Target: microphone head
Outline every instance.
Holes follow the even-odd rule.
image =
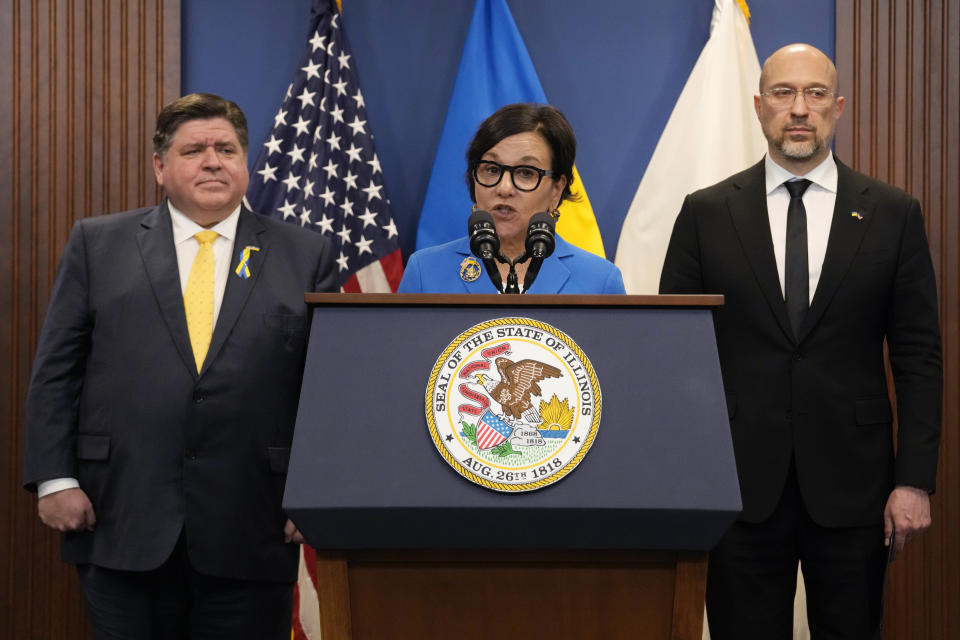
[[[472,213],[468,219],[468,234],[473,235],[475,229],[479,229],[485,227],[494,228],[494,221],[490,213],[482,210],[477,210]]]
[[[556,244],[555,237],[555,220],[547,211],[534,214],[531,218],[528,227],[525,245],[526,251],[534,258],[546,259],[553,253]]]
[[[468,220],[468,230],[471,252],[481,259],[491,259],[499,252],[500,244],[492,215],[486,211],[478,210],[471,214]]]

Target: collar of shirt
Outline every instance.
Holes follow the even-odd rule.
[[[783,183],[790,180],[800,178],[809,180],[813,183],[811,187],[815,186],[825,191],[835,194],[837,189],[838,179],[837,167],[832,152],[823,161],[804,176],[796,176],[773,161],[768,152],[765,158],[765,180],[766,192],[768,196],[778,188],[786,189]]]
[[[193,238],[194,234],[206,229],[196,223],[179,210],[168,200],[167,203],[172,222],[173,236],[175,245],[179,245]],[[226,218],[209,229],[215,231],[221,236],[232,243],[235,237],[241,207],[239,206]]]

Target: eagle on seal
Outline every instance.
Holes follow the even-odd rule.
[[[541,423],[542,419],[531,401],[531,395],[542,396],[542,391],[538,383],[547,378],[561,377],[562,373],[560,369],[542,362],[527,358],[516,363],[505,357],[497,357],[494,363],[502,378],[498,381],[481,374],[475,375],[478,381],[496,402],[502,406],[506,416],[516,419],[524,418],[532,424]]]

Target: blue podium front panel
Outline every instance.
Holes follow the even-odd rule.
[[[369,304],[321,304],[314,308],[308,354],[283,506],[313,546],[326,549],[416,548],[445,549],[653,549],[708,550],[740,511],[740,498],[710,308],[602,306],[577,307]],[[479,486],[460,476],[439,454],[427,428],[424,404],[428,378],[440,354],[458,335],[476,324],[503,317],[529,318],[550,324],[570,336],[590,359],[602,392],[602,417],[593,446],[575,469],[553,485],[523,493],[502,493]]]

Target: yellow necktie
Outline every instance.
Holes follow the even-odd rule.
[[[194,235],[200,246],[191,268],[184,294],[184,301],[188,331],[198,371],[200,371],[209,347],[213,331],[214,301],[214,264],[213,243],[219,234],[214,231],[207,230],[199,232]]]

